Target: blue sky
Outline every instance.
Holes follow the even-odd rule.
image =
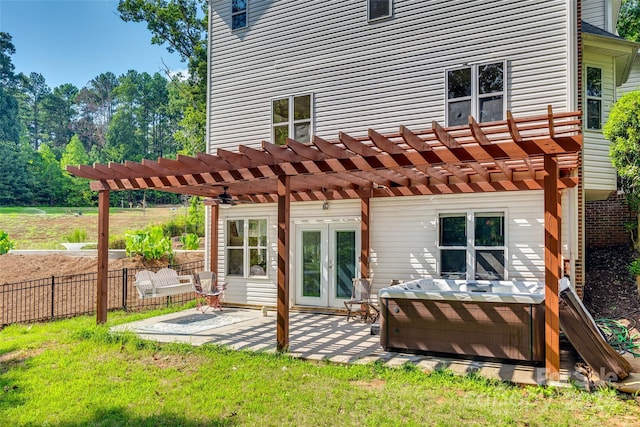
[[[151,45],[151,34],[144,23],[124,22],[117,15],[117,0],[0,0],[0,31],[9,33],[16,50],[12,60],[17,72],[37,72],[43,75],[47,84],[52,88],[69,82],[80,88],[101,73],[110,71],[119,76],[131,69],[147,73],[163,72],[163,61],[173,71],[184,70],[188,67],[182,62],[177,54],[168,52],[165,46]]]

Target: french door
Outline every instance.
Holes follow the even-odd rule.
[[[296,272],[295,276],[296,290],[296,304],[321,307],[344,307],[343,302],[351,297],[352,279],[357,276],[358,266],[357,258],[360,248],[359,225],[355,223],[343,224],[332,224],[305,224],[296,226]]]

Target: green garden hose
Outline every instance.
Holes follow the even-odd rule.
[[[638,339],[638,335],[631,335],[629,331],[631,328],[635,327],[635,321],[631,320],[633,324],[627,327],[618,320],[602,318],[595,321],[609,344],[620,353],[628,352],[635,357],[640,357],[640,342],[636,342]]]

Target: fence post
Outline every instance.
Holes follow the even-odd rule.
[[[124,311],[127,311],[127,306],[128,276],[128,270],[127,268],[123,268],[122,273],[122,306]]]
[[[52,275],[51,278],[51,317],[52,321],[54,319],[55,301],[55,276]]]

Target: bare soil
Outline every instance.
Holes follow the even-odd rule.
[[[9,253],[0,256],[0,285],[56,276],[65,276],[86,273],[95,273],[97,269],[97,257],[76,257],[58,254],[44,255],[17,255]],[[113,270],[125,268],[152,267],[166,266],[169,261],[165,259],[161,260],[145,261],[141,256],[110,260],[108,269]],[[189,252],[177,254],[173,264],[181,264],[205,259],[203,252]]]

